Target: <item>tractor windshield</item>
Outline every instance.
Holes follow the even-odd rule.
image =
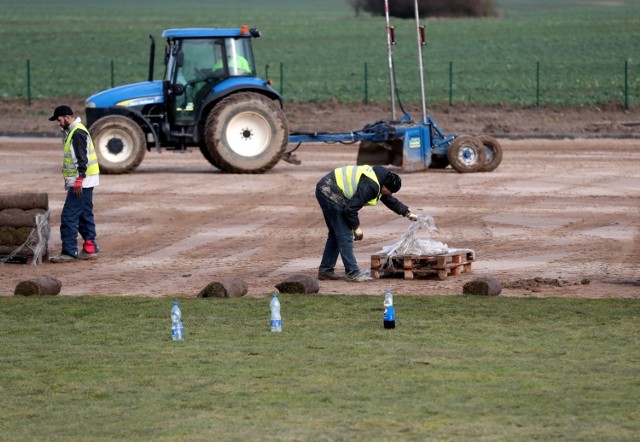
[[[225,39],[226,58],[230,76],[255,75],[254,61],[252,56],[251,47],[247,38],[235,39]]]
[[[247,38],[196,38],[192,39],[185,39],[172,47],[171,56],[175,57],[176,62],[167,64],[166,80],[184,85],[199,81],[211,79],[219,79],[236,76],[255,76],[255,70],[250,42]]]
[[[167,63],[165,80],[174,86],[175,95],[173,99],[174,114],[177,122],[191,124],[195,114],[212,86],[229,77],[250,76],[255,76],[255,69],[251,45],[249,38],[220,37],[213,38],[187,38],[170,41],[170,46],[167,51]]]

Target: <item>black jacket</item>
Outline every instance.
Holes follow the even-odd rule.
[[[351,199],[347,200],[343,195],[335,180],[334,172],[332,171],[320,181],[323,182],[330,182],[332,192],[341,196],[344,202],[343,217],[348,227],[353,230],[360,226],[358,211],[370,200],[378,198],[382,187],[365,175],[361,176],[355,193]],[[379,200],[391,210],[399,215],[406,216],[409,212],[409,208],[397,199],[391,195],[382,195]],[[372,167],[379,183],[383,182],[390,171],[386,168],[378,165]]]

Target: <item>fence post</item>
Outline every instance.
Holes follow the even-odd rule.
[[[453,92],[452,94],[453,76],[453,63],[451,60],[449,63],[449,106],[452,106],[452,100]]]
[[[28,105],[31,105],[31,78],[30,59],[26,60],[27,80],[27,101]]]
[[[280,62],[280,94],[283,95],[284,95],[284,71],[283,62]]]
[[[364,64],[364,104],[367,105],[368,103],[368,65],[366,61]]]
[[[540,104],[540,63],[538,60],[536,63],[536,108],[539,108]]]
[[[629,110],[628,93],[628,60],[625,60],[624,81],[624,106],[625,110]]]
[[[111,78],[111,88],[113,88],[115,87],[114,76],[114,62],[112,59],[110,64]]]

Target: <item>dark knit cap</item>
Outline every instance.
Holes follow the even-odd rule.
[[[392,193],[396,193],[400,190],[401,186],[401,180],[400,176],[390,171],[385,178],[382,184],[385,187]]]

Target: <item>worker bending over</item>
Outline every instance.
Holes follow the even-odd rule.
[[[357,212],[366,205],[374,206],[379,200],[392,211],[413,221],[417,220],[418,216],[410,212],[409,208],[392,195],[401,189],[401,177],[382,166],[346,166],[338,168],[327,174],[316,185],[316,197],[322,210],[328,230],[328,234],[318,275],[319,280],[340,280],[344,278],[335,273],[335,267],[339,254],[342,258],[347,281],[362,282],[372,278],[359,270],[353,249],[355,240],[362,240],[363,236]]]

